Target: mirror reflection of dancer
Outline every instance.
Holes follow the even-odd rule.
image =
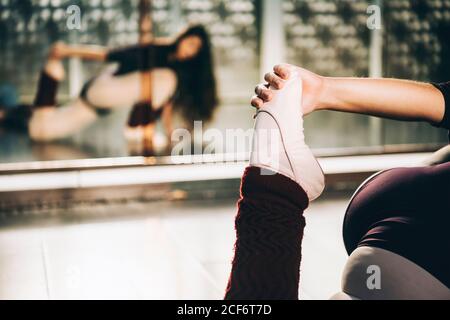
[[[178,109],[185,120],[191,127],[194,120],[208,121],[212,118],[217,102],[216,84],[214,75],[210,41],[206,30],[201,26],[192,26],[173,41],[161,40],[156,39],[152,44],[134,46],[111,51],[105,48],[93,46],[70,46],[60,43],[56,44],[52,49],[40,77],[39,86],[28,127],[31,138],[38,141],[50,141],[65,138],[79,131],[93,122],[102,114],[112,109],[128,107],[139,104],[142,100],[141,72],[151,72],[153,91],[151,104],[147,103],[140,108],[134,108],[132,112],[144,112],[140,116],[145,118],[147,124],[162,118],[169,137],[172,129],[172,109]],[[94,60],[114,64],[107,67],[103,72],[86,83],[83,88],[80,97],[62,106],[57,106],[56,96],[59,83],[66,77],[60,59],[76,57],[86,60]],[[130,115],[130,121],[137,117]]]
[[[289,65],[281,65],[265,76],[269,85],[259,85],[252,103],[258,110],[256,121],[256,136],[261,129],[280,131],[282,152],[270,152],[271,144],[256,144],[251,157],[262,152],[271,156],[267,162],[252,161],[243,178],[236,222],[237,239],[231,274],[225,298],[233,300],[244,299],[298,299],[299,272],[304,221],[303,214],[310,200],[320,194],[323,179],[311,154],[304,144],[302,131],[289,119],[289,113],[298,122],[302,123],[300,115],[323,109],[366,114],[411,121],[424,121],[450,130],[450,83],[432,85],[402,80],[384,79],[323,78],[306,70]],[[450,163],[441,156],[442,163],[426,167],[392,169],[377,174],[364,183],[352,198],[344,220],[344,242],[350,257],[343,273],[342,292],[334,299],[450,299],[450,260],[446,257],[450,249],[450,242],[447,235],[450,222]],[[379,266],[381,273],[381,290],[371,290],[367,285],[369,266]],[[270,176],[261,175],[259,168],[269,168],[277,174]],[[276,167],[269,163],[280,163]],[[294,108],[302,110],[295,113]]]

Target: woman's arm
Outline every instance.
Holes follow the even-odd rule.
[[[389,79],[347,78],[326,78],[324,87],[325,93],[322,95],[323,99],[318,106],[318,110],[322,109],[365,114],[376,116],[403,120],[426,121],[435,124],[440,123],[444,117],[445,107],[445,102],[443,96],[439,90],[430,84],[403,80]]]
[[[138,45],[128,47],[113,51],[110,50],[106,47],[95,45],[69,45],[62,42],[56,42],[52,47],[50,51],[50,57],[60,59],[75,57],[87,60],[102,61],[106,61],[110,52],[115,52],[119,54],[124,51],[131,51],[128,49],[138,49],[142,47]],[[175,43],[177,39],[167,38],[162,37],[153,40],[152,43],[155,45],[167,45]]]
[[[403,120],[426,121],[436,125],[443,120],[445,110],[445,102],[443,94],[434,85],[404,80],[386,79],[352,78],[340,78],[322,77],[304,69],[299,68],[303,81],[303,86],[304,97],[303,106],[305,114],[318,110],[331,110],[344,112],[359,113],[376,116]],[[285,81],[289,76],[289,71],[294,66],[286,65],[279,65],[274,68],[274,72],[267,74],[265,78],[269,85],[276,89],[280,89]],[[259,107],[265,102],[270,101],[272,93],[266,86],[260,85],[256,88],[257,95],[252,99],[252,106]]]
[[[85,60],[104,61],[105,61],[108,53],[108,49],[104,47],[99,46],[79,45],[72,45],[67,47],[69,57],[73,57],[80,58]]]
[[[83,59],[87,60],[104,61],[106,60],[109,50],[105,47],[90,45],[68,45],[62,42],[58,42],[51,47],[50,54],[51,58],[61,59],[74,57]]]

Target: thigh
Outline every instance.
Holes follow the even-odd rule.
[[[128,108],[132,106],[140,100],[141,92],[141,82],[140,73],[136,72],[120,76],[116,76],[113,74],[114,69],[106,69],[103,73],[89,82],[85,91],[85,98],[89,104],[97,108],[113,109],[118,108]]]
[[[344,240],[349,254],[356,248],[361,239],[365,235],[372,225],[386,219],[394,217],[403,217],[426,222],[441,221],[448,221],[450,215],[444,213],[450,211],[450,163],[428,167],[404,168],[393,169],[382,173],[365,183],[358,191],[352,199],[347,209],[344,221]]]
[[[443,252],[450,252],[450,239],[447,235],[447,227],[450,223],[450,163],[430,167],[394,169],[383,173],[366,183],[353,198],[347,210],[344,222],[344,241],[348,254],[352,254],[358,247],[374,247],[384,249],[406,258],[423,268],[432,274],[446,285],[450,287],[450,278],[448,274],[450,263]]]

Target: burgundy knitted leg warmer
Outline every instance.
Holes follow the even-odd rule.
[[[225,298],[227,300],[297,300],[300,274],[301,245],[305,223],[303,212],[308,206],[308,197],[302,188],[294,181],[280,174],[270,175],[261,175],[261,169],[256,167],[248,167],[244,174],[241,186],[241,198],[238,203],[238,212],[235,223],[237,236],[235,247],[235,256]]]
[[[128,126],[133,128],[141,126],[145,126],[149,124],[154,123],[161,117],[163,108],[159,108],[158,110],[153,110],[152,105],[146,102],[142,102],[134,105],[130,114],[128,122]]]
[[[38,85],[38,89],[34,103],[34,108],[39,108],[51,106],[56,106],[56,98],[58,87],[59,82],[53,78],[44,71],[42,71],[40,77]]]

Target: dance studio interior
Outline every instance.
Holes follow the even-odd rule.
[[[0,300],[224,300],[305,300],[450,299],[449,274],[448,240],[442,240],[438,213],[450,213],[449,87],[450,69],[450,0],[0,0]],[[268,167],[277,175],[251,180],[248,167],[263,169],[263,160],[253,160],[262,143],[255,143],[256,130],[270,122],[278,125],[282,154],[288,161],[288,172]],[[342,101],[319,109],[329,83],[341,84]],[[273,78],[282,76],[281,70],[291,70],[283,88],[274,88]],[[300,151],[318,160],[313,164],[291,150],[296,140],[301,141]],[[291,117],[280,111],[282,104],[295,105]],[[290,137],[288,123],[300,125]],[[270,92],[273,101],[263,101],[264,92]],[[299,197],[307,204],[297,211]],[[355,255],[355,248],[372,250]],[[288,221],[281,216],[292,207]],[[433,238],[422,246],[419,238]],[[443,244],[433,251],[430,242]],[[275,209],[290,198],[284,209]],[[404,263],[403,272],[393,270]],[[361,204],[366,196],[371,205]],[[311,195],[320,186],[324,191]]]

